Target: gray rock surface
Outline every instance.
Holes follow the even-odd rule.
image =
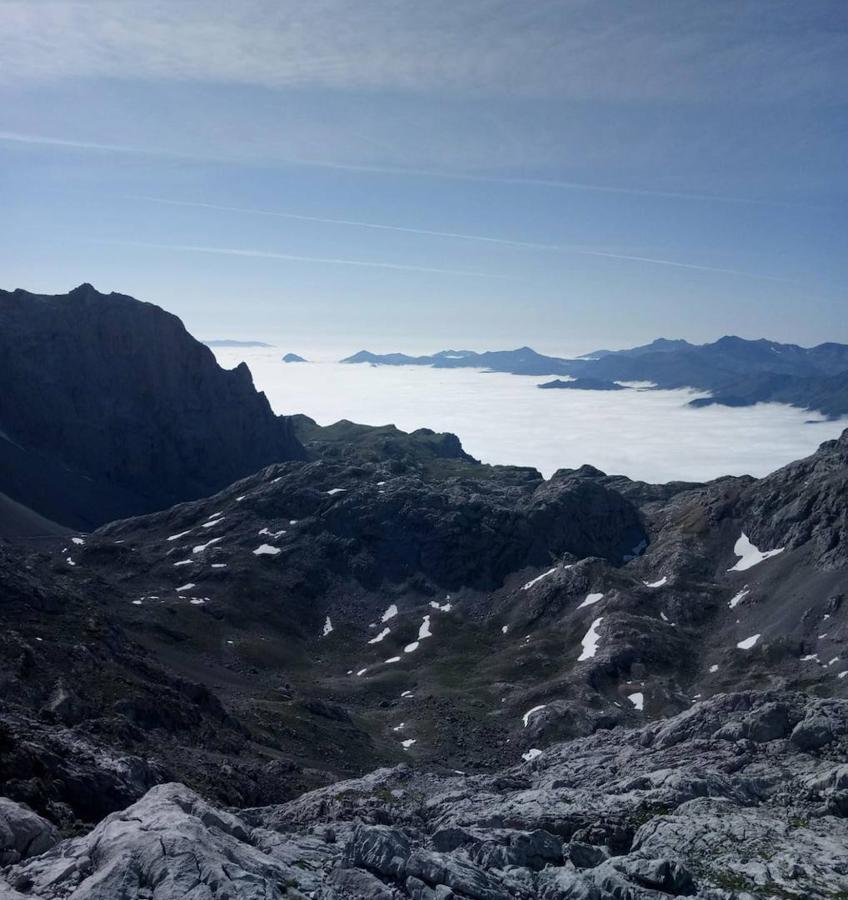
[[[2,871],[9,892],[52,900],[169,900],[174,897],[210,900],[309,898],[317,900],[658,900],[688,896],[704,900],[837,900],[848,894],[848,808],[843,803],[848,785],[848,734],[836,726],[827,745],[804,748],[788,736],[803,722],[845,723],[848,701],[822,701],[793,692],[746,692],[715,697],[670,720],[627,731],[619,728],[550,747],[534,760],[493,775],[432,774],[403,765],[313,791],[286,804],[233,811],[217,809],[180,784],[159,785],[126,810],[109,816],[87,835],[71,839]],[[787,723],[759,731],[763,720]],[[759,740],[736,735],[753,727]]]
[[[58,833],[52,824],[28,808],[5,797],[0,797],[0,866],[15,863],[23,859],[43,853],[58,841]]]
[[[13,869],[7,879],[15,889],[29,896],[83,900],[121,900],[183,898],[194,900],[263,900],[303,896],[293,889],[313,890],[319,885],[322,861],[339,853],[329,845],[314,840],[303,850],[304,864],[297,867],[275,849],[275,836],[255,835],[237,816],[214,808],[182,785],[168,784],[151,789],[143,798],[123,812],[110,815],[85,837],[69,840],[34,860]]]

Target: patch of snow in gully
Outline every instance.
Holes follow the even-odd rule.
[[[582,651],[577,661],[584,661],[592,658],[596,655],[600,638],[598,633],[598,629],[602,621],[602,616],[593,621],[588,631],[582,640]]]
[[[767,551],[761,551],[755,546],[750,541],[743,531],[740,537],[736,542],[734,546],[734,552],[739,558],[735,564],[727,570],[730,571],[745,571],[766,560],[783,552],[784,548],[779,548]]]

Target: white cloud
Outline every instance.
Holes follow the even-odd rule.
[[[347,90],[452,91],[475,95],[555,96],[571,100],[726,100],[727,84],[742,85],[746,99],[757,100],[823,99],[847,92],[837,76],[847,50],[844,31],[828,27],[827,15],[817,21],[800,3],[743,1],[731,7],[683,1],[669,5],[537,1],[526,5],[483,0],[470,4],[434,0],[424,3],[336,0],[225,3],[221,0],[153,0],[143,3],[126,0],[8,0],[0,6],[0,81],[15,82],[81,77],[169,79],[257,85],[268,87],[315,86]]]
[[[697,393],[689,391],[541,391],[536,386],[543,378],[417,367],[375,367],[319,362],[297,367],[282,365],[279,350],[236,351],[216,349],[217,358],[228,367],[246,358],[258,389],[265,391],[276,412],[304,412],[325,425],[343,418],[375,425],[390,422],[405,430],[426,427],[458,434],[467,452],[487,462],[536,466],[548,477],[558,468],[590,463],[605,471],[657,482],[672,480],[704,480],[727,474],[763,475],[788,462],[811,453],[821,441],[840,435],[846,421],[809,425],[810,413],[780,405],[766,404],[737,409],[714,406],[703,409],[690,409],[686,404]],[[297,346],[310,359],[321,359],[321,348]]]

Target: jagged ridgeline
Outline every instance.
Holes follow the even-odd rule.
[[[0,493],[48,519],[73,528],[91,528],[110,520],[160,509],[179,501],[204,496],[272,462],[301,457],[303,452],[287,418],[274,415],[264,395],[255,391],[250,373],[244,363],[229,372],[218,366],[211,351],[188,334],[179,319],[155,305],[118,294],[103,295],[85,283],[65,295],[37,295],[21,290],[0,294]],[[39,529],[22,523],[26,531]]]
[[[59,298],[2,293],[4,382],[17,387],[0,401],[5,534],[42,540],[0,544],[0,897],[93,900],[172,897],[463,900],[657,900],[674,895],[716,900],[848,897],[848,657],[845,653],[848,546],[848,434],[764,479],[726,477],[707,484],[645,484],[585,466],[544,479],[532,468],[484,466],[466,454],[456,436],[340,422],[326,429],[305,416],[275,417],[243,368],[228,373],[166,312],[120,295],[104,296],[85,286]],[[39,373],[37,355],[54,353]]]

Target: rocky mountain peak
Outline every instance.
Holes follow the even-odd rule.
[[[211,351],[190,336],[178,318],[156,306],[121,294],[104,295],[86,283],[63,295],[0,292],[0,418],[2,473],[0,491],[48,518],[74,527],[89,527],[105,521],[168,506],[181,499],[205,495],[269,463],[304,456],[288,420],[273,414],[265,396],[255,391],[248,367],[242,363],[230,372],[219,367]]]

